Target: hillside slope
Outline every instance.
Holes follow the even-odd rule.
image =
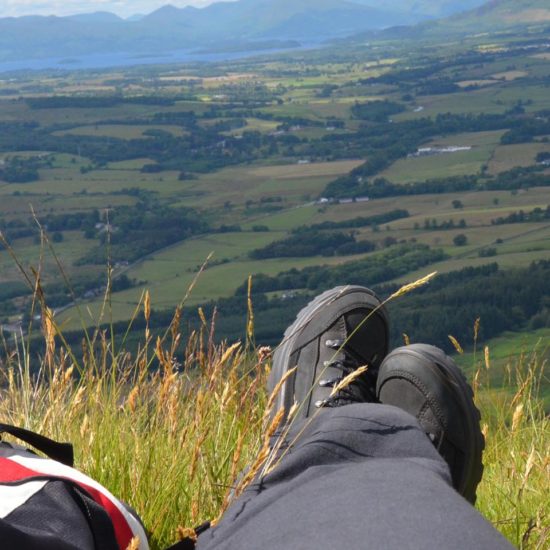
[[[451,28],[469,30],[488,30],[504,28],[511,28],[527,24],[539,24],[543,25],[550,24],[550,2],[546,0],[491,0],[477,8],[464,13],[458,14],[434,24],[435,27],[442,30]]]
[[[480,6],[486,2],[486,0],[398,0],[392,0],[391,7],[396,12],[419,16],[436,18],[449,16],[453,14],[463,12]],[[375,0],[355,0],[356,3],[375,7],[380,4]]]

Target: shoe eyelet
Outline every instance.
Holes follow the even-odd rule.
[[[327,347],[331,349],[338,349],[343,346],[343,342],[339,340],[326,340],[325,345]]]
[[[334,378],[330,379],[323,379],[319,381],[318,385],[321,387],[333,387],[343,380],[341,379],[343,378]]]

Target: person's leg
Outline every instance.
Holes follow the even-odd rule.
[[[302,420],[293,431],[300,431],[307,422],[306,429],[270,474],[250,487],[229,509],[218,526],[199,537],[198,549],[272,550],[286,548],[297,550],[384,548],[438,549],[451,548],[497,549],[511,547],[452,487],[448,467],[429,440],[415,418],[396,407],[366,403],[349,405],[324,411],[310,420]]]
[[[297,368],[283,386],[278,404],[289,410],[295,400],[302,405],[283,446],[277,450],[272,470],[260,477],[229,509],[218,526],[199,536],[198,550],[222,549],[258,549],[381,548],[508,548],[508,543],[453,488],[449,467],[426,434],[425,414],[416,415],[416,409],[379,404],[380,399],[403,392],[402,403],[408,403],[407,392],[418,389],[414,384],[395,386],[392,355],[380,366],[387,349],[387,316],[383,310],[375,310],[380,302],[371,292],[360,287],[341,287],[323,294],[304,309],[286,333],[284,342],[275,355],[270,383],[271,389],[291,368]],[[432,400],[443,380],[435,368],[433,376],[418,376],[429,385],[424,411],[434,403],[443,412],[435,417],[446,420],[445,403]],[[360,374],[342,389],[341,380],[352,373]],[[459,428],[479,431],[479,424],[466,423]],[[457,387],[449,383],[442,395],[443,400]],[[376,395],[379,368],[384,382]],[[478,480],[473,479],[466,486],[475,488]],[[426,365],[418,360],[416,369],[425,369]],[[446,378],[454,376],[442,365]],[[359,370],[364,364],[370,366],[368,371]],[[465,411],[452,409],[460,415]]]

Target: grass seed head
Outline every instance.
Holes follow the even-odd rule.
[[[452,335],[448,335],[448,337],[451,342],[455,348],[455,349],[460,355],[464,354],[464,351],[458,340],[453,336]]]
[[[283,386],[286,382],[296,371],[298,367],[297,366],[288,370],[279,381],[271,393],[268,399],[266,410],[264,416],[266,419],[270,415],[275,401]]]
[[[150,318],[151,310],[151,306],[150,295],[149,290],[146,290],[144,298],[144,317],[147,323],[149,322]]]
[[[272,352],[272,351],[271,347],[267,346],[263,346],[258,349],[257,353],[258,357],[258,363],[262,363],[268,359],[271,358]]]
[[[511,429],[512,433],[516,432],[521,422],[523,417],[524,405],[525,404],[522,403],[518,404],[514,412],[512,421],[512,425]]]
[[[339,382],[332,390],[330,396],[332,397],[347,387],[368,370],[368,366],[362,366],[352,372]]]
[[[126,407],[132,412],[134,412],[136,407],[137,400],[139,395],[139,387],[137,384],[130,392],[127,398],[126,403]]]
[[[484,350],[484,354],[485,366],[488,371],[490,368],[490,354],[489,347],[487,346],[485,346]]]
[[[479,317],[475,319],[474,326],[474,342],[477,342],[478,337],[479,333],[480,323],[480,319]]]
[[[402,286],[399,290],[392,294],[387,301],[393,300],[406,294],[430,282],[437,274],[437,271],[429,274],[424,277],[413,282]]]

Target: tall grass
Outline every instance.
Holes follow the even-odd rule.
[[[55,347],[55,342],[45,322],[46,354],[38,360],[40,369],[36,375],[35,359],[26,354],[24,342],[5,343],[10,352],[1,360],[0,421],[23,426],[59,440],[73,442],[75,449],[77,467],[106,486],[109,490],[138,510],[150,534],[153,548],[162,548],[177,540],[177,531],[218,517],[225,508],[238,483],[238,475],[257,456],[264,420],[263,413],[266,401],[264,388],[267,369],[267,350],[250,351],[240,345],[213,344],[207,326],[191,335],[181,357],[173,353],[180,335],[163,344],[160,339],[143,347],[135,358],[124,352],[113,354],[111,342],[104,333],[96,334],[91,348],[84,339],[82,363],[76,365],[67,350]]]
[[[486,440],[484,459],[485,468],[482,482],[478,491],[478,509],[514,544],[520,548],[541,550],[550,547],[550,420],[542,399],[541,386],[549,381],[545,378],[545,364],[536,351],[529,355],[523,354],[505,366],[508,374],[507,386],[499,389],[491,388],[489,350],[485,348],[484,366],[477,369],[473,382],[477,402],[482,414],[483,429]]]
[[[164,338],[153,339],[147,327],[141,347],[134,356],[115,348],[116,334],[98,329],[84,336],[81,350],[68,349],[53,316],[42,300],[38,280],[35,285],[37,306],[42,308],[42,334],[45,352],[41,357],[32,357],[23,336],[4,341],[4,353],[0,354],[0,421],[23,426],[59,440],[70,441],[75,445],[77,466],[137,509],[150,533],[153,549],[172,544],[185,529],[220,517],[234,496],[239,494],[250,475],[264,466],[269,454],[267,442],[280,420],[280,415],[268,415],[271,401],[264,388],[269,366],[270,350],[253,347],[253,318],[251,306],[247,326],[248,338],[245,344],[214,343],[214,324],[202,317],[202,328],[186,336],[187,344],[182,352],[178,309]],[[483,419],[487,446],[485,453],[485,475],[478,492],[478,509],[514,544],[522,548],[544,549],[550,544],[548,491],[550,434],[549,423],[539,393],[545,367],[535,355],[521,357],[508,373],[511,392],[489,388],[490,359],[487,353],[484,366],[478,369],[472,382]],[[146,294],[139,314],[149,320],[150,304]],[[248,476],[239,474],[252,464]]]

